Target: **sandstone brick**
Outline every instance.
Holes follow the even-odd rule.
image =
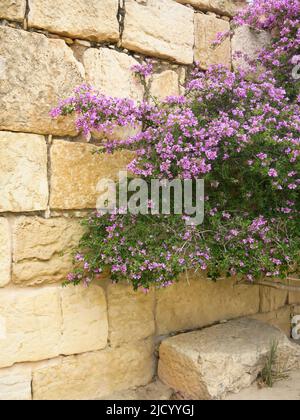
[[[66,276],[72,269],[72,255],[83,233],[83,229],[78,220],[74,219],[61,218],[45,219],[37,217],[20,217],[16,219],[13,228],[13,283],[24,286],[31,286],[46,283],[62,282],[66,280]]]
[[[155,333],[154,311],[155,297],[153,291],[146,295],[141,292],[134,292],[131,285],[121,284],[110,284],[107,291],[109,326],[110,334],[109,336],[111,345],[115,346],[134,341],[147,338]]]
[[[290,338],[291,334],[291,306],[286,306],[279,309],[272,311],[273,312],[263,313],[257,314],[251,317],[252,318],[271,325],[278,328]]]
[[[197,13],[195,16],[195,61],[199,63],[201,68],[206,69],[211,65],[222,64],[228,67],[231,67],[231,47],[229,38],[223,41],[221,45],[215,47],[211,44],[217,39],[217,33],[230,31],[230,27],[229,23],[221,19],[215,18],[217,17]]]
[[[0,369],[0,401],[9,401],[16,400],[14,401],[25,400],[31,400],[31,381],[32,377],[31,372],[31,367],[24,365],[17,365],[13,367],[5,369]]]
[[[118,6],[118,0],[90,0],[87,2],[84,0],[53,0],[30,0],[30,10],[28,18],[29,27],[42,29],[65,36],[73,38],[78,38],[101,42],[106,41],[117,41],[119,37],[119,26],[117,18]]]
[[[255,286],[236,285],[234,279],[221,280],[216,282],[190,274],[188,283],[184,277],[178,283],[171,287],[157,292],[157,311],[156,315],[157,329],[157,334],[162,335],[177,331],[188,330],[210,325],[216,322],[254,314],[259,311],[259,288]]]
[[[63,333],[60,354],[69,355],[102,349],[106,347],[108,335],[107,307],[105,295],[103,289],[97,285],[93,285],[88,288],[82,286],[70,287],[64,288],[61,292],[61,299],[63,323],[62,328]]]
[[[0,218],[0,287],[4,287],[6,285],[10,282],[11,270],[11,244],[10,229],[8,221],[4,218]]]
[[[13,212],[45,210],[47,208],[48,198],[47,163],[47,148],[45,140],[42,136],[8,132],[0,132],[0,188],[1,192],[0,199],[0,212],[9,211]]]
[[[34,400],[73,400],[96,399],[126,389],[148,384],[151,380],[154,374],[153,351],[153,346],[152,341],[146,341],[136,342],[118,349],[108,349],[98,352],[58,359],[43,367],[34,369],[33,374],[33,396]]]
[[[235,15],[238,10],[247,3],[243,0],[188,0],[175,0],[182,4],[189,4],[198,9],[204,11],[214,12],[222,15],[231,17]]]
[[[93,153],[98,150],[95,146],[82,143],[73,143],[59,140],[55,140],[51,149],[51,167],[52,173],[51,184],[50,205],[52,209],[91,209],[96,207],[97,197],[98,195],[96,189],[98,182],[102,179],[112,179],[117,180],[119,171],[126,169],[127,165],[132,159],[132,153],[123,151],[110,155]]]
[[[130,98],[134,100],[143,101],[144,90],[141,84],[137,78],[133,73],[131,69],[137,62],[135,59],[123,53],[106,48],[96,49],[91,48],[86,51],[83,56],[83,60],[86,72],[87,81],[93,86],[100,90],[101,93],[114,97],[125,98]]]
[[[160,100],[164,99],[168,96],[177,96],[180,94],[179,87],[179,78],[178,74],[174,71],[170,70],[166,70],[159,74],[153,75],[150,92],[152,96]]]
[[[269,33],[262,31],[254,30],[247,26],[243,26],[236,29],[231,41],[232,47],[233,64],[235,68],[240,67],[247,69],[248,65],[243,57],[236,57],[236,53],[241,53],[245,55],[249,58],[253,60],[257,58],[259,52],[262,48],[270,43],[271,37]]]
[[[289,292],[289,304],[300,304],[300,292]],[[298,280],[289,280],[289,285],[293,287],[296,286],[296,287],[300,287],[300,281]],[[297,275],[294,276],[297,278]]]
[[[170,59],[185,64],[192,64],[193,60],[194,28],[193,22],[194,14],[192,10],[171,0],[146,0],[142,2],[137,2],[134,0],[126,0],[126,9],[125,24],[122,42],[123,47],[153,56]]]
[[[34,362],[54,358],[60,355],[77,354],[84,352],[104,349],[107,343],[107,322],[105,297],[102,288],[93,285],[87,290],[80,286],[77,290],[64,290],[61,286],[37,288],[13,289],[14,288],[0,290],[0,367],[7,367],[20,362]]]
[[[283,307],[287,304],[288,300],[288,292],[284,290],[279,290],[267,287],[261,287],[260,294],[260,311],[264,313],[269,312],[271,312]]]
[[[61,98],[69,97],[75,87],[83,83],[84,77],[84,70],[82,65],[76,61],[71,49],[62,40],[50,39],[43,35],[14,29],[7,27],[0,27],[0,55],[3,67],[0,77],[0,105],[1,109],[0,120],[0,129],[42,134],[75,135],[73,119],[64,118],[56,120],[52,120],[49,115],[49,111],[56,106]]]
[[[0,19],[6,19],[14,21],[18,21],[22,22],[25,17],[26,5],[26,0],[1,0],[0,9]]]

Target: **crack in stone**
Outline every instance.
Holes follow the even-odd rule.
[[[119,33],[120,37],[118,45],[120,47],[122,44],[123,35],[125,27],[126,6],[126,0],[119,0],[119,3],[117,17],[119,24]]]

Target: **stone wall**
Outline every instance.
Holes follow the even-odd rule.
[[[102,398],[118,391],[148,384],[156,374],[156,348],[162,337],[182,331],[200,328],[221,321],[246,315],[255,316],[288,329],[291,307],[285,305],[300,303],[299,295],[267,289],[236,285],[234,279],[215,283],[191,275],[167,290],[153,291],[147,295],[133,292],[128,285],[113,285],[107,278],[89,288],[62,288],[61,283],[71,268],[71,254],[82,233],[80,218],[96,204],[96,185],[101,177],[114,177],[130,160],[130,154],[121,152],[113,156],[100,156],[92,153],[95,147],[75,132],[73,119],[52,121],[48,112],[62,98],[71,94],[73,88],[87,80],[107,94],[141,100],[145,93],[130,72],[132,65],[151,57],[155,59],[155,73],[152,79],[151,92],[160,98],[181,93],[192,62],[198,61],[204,70],[211,63],[223,63],[230,68],[233,52],[250,44],[252,53],[260,37],[248,31],[214,50],[209,47],[217,32],[229,29],[231,16],[242,3],[229,0],[76,0],[1,0],[0,11],[0,289],[0,399],[83,399]]]

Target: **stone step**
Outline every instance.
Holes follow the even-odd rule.
[[[160,380],[186,398],[200,400],[223,399],[228,393],[236,393],[252,385],[264,368],[273,343],[278,343],[277,358],[277,369],[281,372],[287,372],[293,369],[300,368],[300,347],[292,342],[277,328],[256,320],[245,318],[218,325],[199,331],[179,335],[165,340],[160,347],[160,356],[158,372]]]

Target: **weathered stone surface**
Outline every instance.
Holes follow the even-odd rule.
[[[31,372],[31,367],[24,365],[17,365],[13,367],[5,369],[0,369],[0,401],[8,401],[15,400],[13,401],[24,400],[31,400],[31,381],[32,377]]]
[[[125,98],[130,98],[134,100],[142,101],[144,93],[144,89],[138,79],[133,73],[131,68],[138,63],[135,59],[123,53],[106,48],[97,49],[91,48],[83,54],[83,60],[86,72],[87,81],[93,86],[100,90],[101,93],[114,97]]]
[[[289,292],[289,304],[300,304],[300,292]],[[299,280],[289,280],[289,285],[293,287],[295,286],[298,287],[300,286],[300,284]],[[298,277],[297,275],[294,277]]]
[[[136,342],[118,349],[108,349],[98,352],[58,359],[43,367],[35,369],[33,373],[33,396],[34,400],[79,400],[100,398],[118,391],[143,385],[145,385],[150,382],[154,374],[153,349],[152,341],[146,341]]]
[[[235,0],[237,1],[231,0],[175,0],[182,4],[189,4],[198,9],[204,11],[208,11],[217,13],[221,15],[228,16],[230,17],[235,15],[238,10],[244,5],[246,4],[245,0]]]
[[[11,272],[11,242],[10,229],[9,224],[7,219],[0,217],[0,287],[4,287],[6,285],[10,282]]]
[[[152,96],[160,100],[164,99],[168,96],[176,96],[180,94],[179,87],[179,78],[178,74],[174,71],[170,70],[167,70],[161,73],[153,75],[150,92]]]
[[[146,295],[141,292],[134,292],[131,285],[121,284],[109,284],[107,292],[108,306],[109,328],[110,332],[109,336],[111,345],[116,346],[138,340],[147,338],[155,333],[154,311],[155,300],[155,296],[153,291]]]
[[[271,37],[269,33],[262,31],[254,30],[247,26],[243,26],[236,29],[231,42],[232,46],[232,50],[233,64],[235,68],[240,67],[247,69],[248,65],[246,61],[243,57],[236,57],[236,54],[242,53],[252,60],[256,59],[260,50],[265,46],[269,44]]]
[[[288,303],[288,292],[284,290],[280,290],[272,288],[262,286],[260,290],[260,312],[264,313],[269,312],[271,312],[283,307]]]
[[[45,210],[47,206],[48,198],[47,163],[47,148],[45,140],[42,136],[8,132],[0,132],[0,188],[1,192],[0,199],[0,212],[9,211],[13,212]]]
[[[37,217],[21,217],[16,219],[13,228],[13,242],[14,246],[13,259],[13,283],[21,285],[30,286],[45,283],[65,282],[67,274],[72,270],[72,255],[83,233],[83,229],[78,220],[69,218],[61,218],[45,219]]]
[[[69,355],[102,349],[106,347],[108,335],[107,307],[105,295],[103,289],[97,285],[93,285],[88,288],[81,286],[72,287],[72,286],[66,288],[61,291],[61,299],[63,323],[62,328],[63,333],[60,354]]]
[[[215,282],[190,273],[188,283],[184,275],[180,282],[171,287],[157,292],[157,310],[156,314],[157,330],[157,335],[162,335],[178,331],[188,330],[210,325],[218,321],[231,319],[254,314],[259,311],[259,288],[255,286],[236,285],[235,279],[228,279]]]
[[[60,99],[70,96],[74,88],[83,83],[84,77],[84,68],[75,58],[71,50],[62,40],[50,39],[43,35],[14,29],[7,27],[0,27],[0,54],[3,68],[0,75],[0,105],[1,109],[0,120],[0,129],[45,134],[76,135],[72,119],[64,119],[52,120],[49,115],[50,110],[57,105]]]
[[[28,18],[29,27],[42,29],[68,37],[86,39],[94,41],[117,41],[119,37],[119,26],[117,18],[118,6],[118,0],[90,0],[87,2],[84,0],[64,0],[63,2],[59,0],[30,0],[30,10]]]
[[[257,320],[258,320],[271,325],[278,328],[283,332],[290,338],[291,334],[291,306],[286,306],[284,307],[274,311],[267,313],[260,313],[250,317]]]
[[[1,0],[0,9],[0,19],[6,19],[14,21],[21,21],[25,18],[26,4],[26,0]]]
[[[165,340],[160,347],[159,376],[164,383],[187,397],[195,399],[219,399],[231,392],[237,392],[250,386],[264,367],[272,342],[278,341],[278,368],[286,371],[300,366],[300,350],[299,346],[292,344],[280,330],[268,325],[252,319],[242,319],[203,330],[181,335]]]
[[[195,16],[195,61],[199,63],[201,68],[206,69],[211,65],[222,64],[228,67],[231,67],[231,50],[230,39],[228,38],[222,42],[219,46],[213,46],[213,42],[217,39],[217,34],[221,32],[226,32],[230,30],[230,26],[228,22],[210,15],[200,14],[196,13]]]
[[[165,401],[170,400],[173,393],[173,390],[168,387],[158,380],[146,386],[119,392],[112,395],[106,396],[100,399],[106,400],[115,401]]]
[[[192,64],[193,60],[194,28],[193,22],[194,14],[192,10],[171,0],[146,0],[142,2],[137,2],[134,0],[126,0],[126,7],[125,25],[122,42],[123,47],[153,56],[165,58],[185,64]]]
[[[58,140],[53,142],[51,150],[51,170],[52,174],[51,181],[50,207],[54,209],[91,209],[96,207],[97,197],[97,185],[100,180],[107,179],[118,180],[118,175],[120,170],[126,170],[127,165],[132,161],[132,153],[123,151],[110,155],[93,153],[98,150],[97,147],[83,143],[74,143]]]
[[[64,290],[60,285],[53,287],[16,289],[0,289],[0,367],[7,367],[19,362],[30,362],[48,359],[59,356],[103,349],[107,343],[107,329],[106,304],[104,294],[101,288],[97,286],[92,286],[86,291],[82,286],[77,289]]]
[[[61,314],[60,301],[58,289],[54,288],[46,288],[44,289],[24,289],[20,290],[10,289],[4,289],[0,290],[0,319],[3,327],[2,336],[0,343],[0,367],[6,367],[18,362],[33,361],[37,361],[57,356],[59,353],[59,345],[61,337]]]

